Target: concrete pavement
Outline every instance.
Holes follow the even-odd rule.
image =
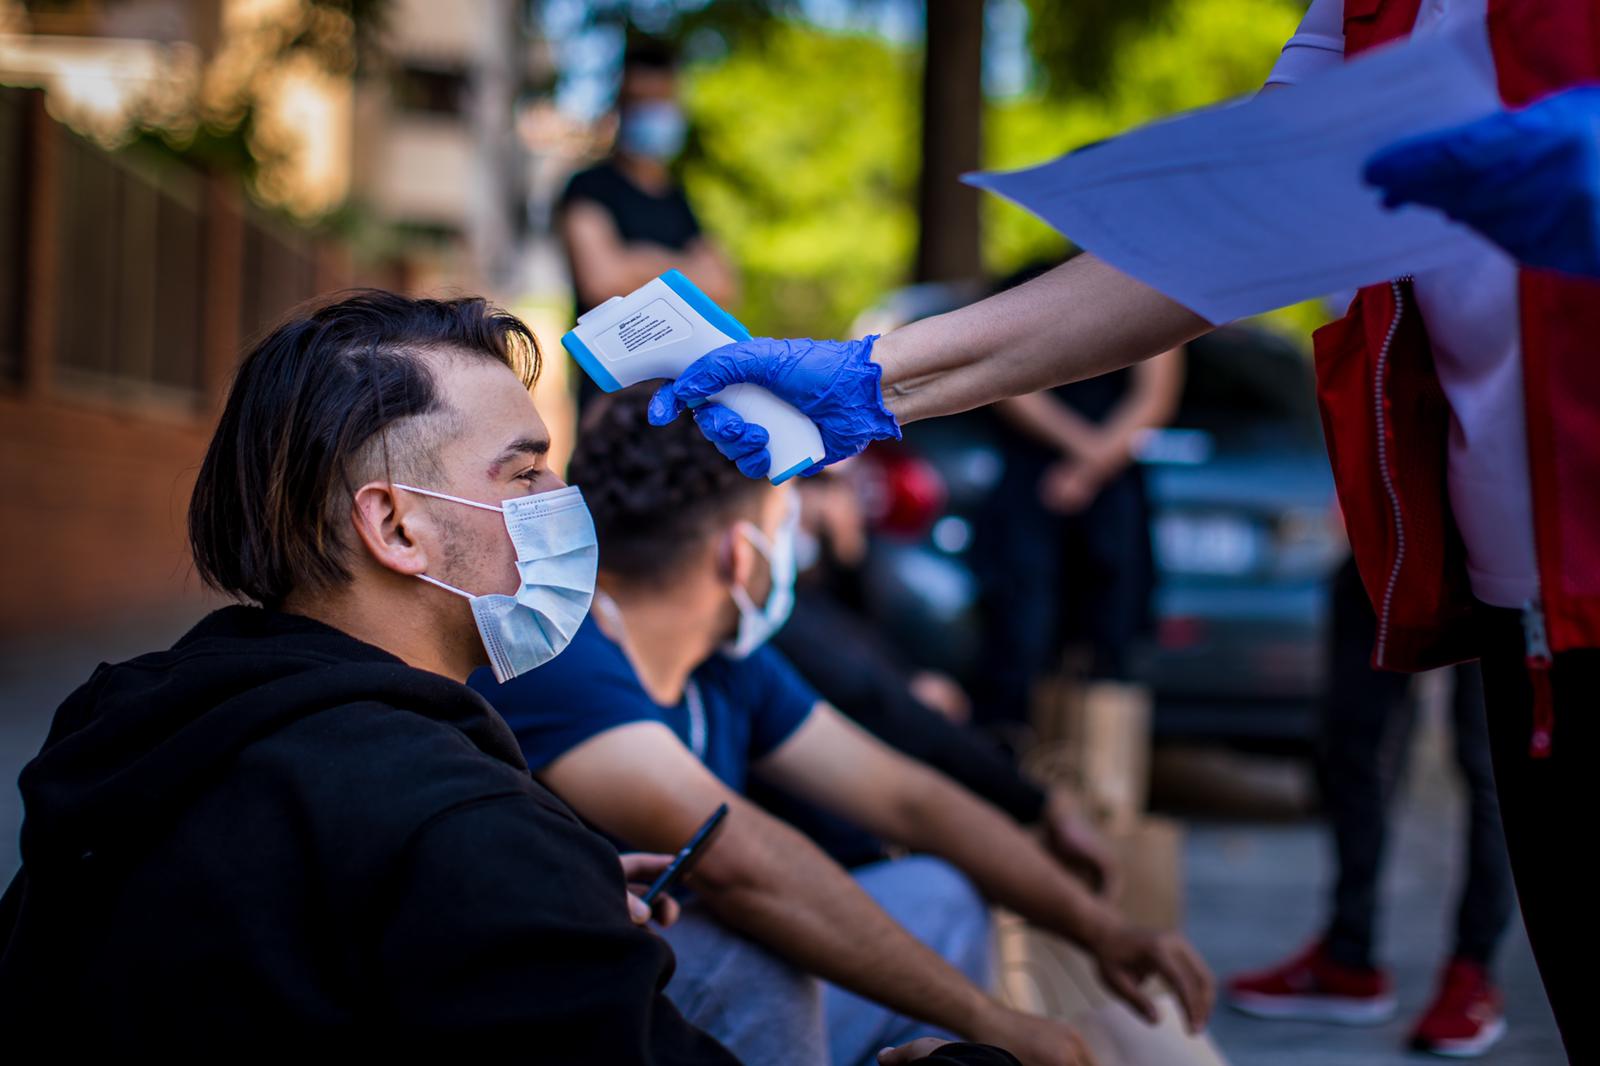
[[[1383,892],[1380,959],[1393,969],[1401,1011],[1394,1021],[1371,1029],[1257,1020],[1219,1007],[1211,1032],[1234,1066],[1409,1066],[1438,1059],[1406,1052],[1402,1045],[1416,1017],[1431,1000],[1440,967],[1451,944],[1464,838],[1464,804],[1449,756],[1443,714],[1425,706],[1407,778],[1398,801]],[[1257,792],[1279,791],[1280,800],[1248,813],[1235,810],[1229,819],[1191,817],[1185,847],[1188,932],[1220,977],[1275,964],[1316,937],[1325,916],[1324,897],[1332,876],[1331,847],[1317,823],[1297,814],[1283,794],[1310,791],[1292,763],[1227,755],[1214,758],[1211,773],[1226,773],[1237,793],[1243,779],[1256,778]],[[1507,934],[1495,971],[1507,998],[1508,1035],[1483,1061],[1511,1066],[1559,1066],[1567,1061],[1518,915]]]

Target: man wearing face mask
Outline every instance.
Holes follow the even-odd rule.
[[[734,1063],[733,1056],[682,1018],[661,992],[672,970],[671,950],[643,927],[651,912],[623,884],[655,876],[665,856],[619,856],[531,777],[504,722],[461,681],[486,661],[507,678],[555,656],[577,628],[593,591],[596,540],[581,496],[546,467],[547,433],[527,390],[538,368],[538,344],[523,323],[477,299],[417,301],[374,291],[292,316],[243,361],[193,491],[188,527],[197,570],[210,586],[249,603],[213,612],[170,649],[100,669],[59,708],[41,753],[23,770],[22,868],[0,902],[0,1027],[11,1045],[215,1048],[232,1041],[374,1047],[445,1044],[456,1052],[517,1042],[539,1063]]]
[[[1087,947],[1111,990],[1142,1012],[1151,1009],[1143,979],[1156,975],[1179,997],[1190,1025],[1198,1029],[1209,1012],[1213,987],[1204,964],[1179,934],[1134,929],[1005,815],[936,772],[884,746],[820,699],[766,641],[786,618],[793,600],[795,489],[745,479],[686,421],[662,431],[646,424],[647,388],[597,400],[586,417],[570,470],[592,507],[602,555],[594,610],[561,658],[503,685],[482,669],[469,682],[495,704],[515,733],[534,773],[591,824],[631,846],[674,849],[722,802],[732,811],[689,882],[696,900],[670,936],[680,967],[667,993],[682,1011],[748,1061],[772,1064],[863,1063],[884,1046],[935,1031],[1001,1043],[1031,1065],[1087,1062],[1073,1033],[1058,1022],[1017,1014],[986,996],[987,897]],[[921,855],[846,872],[803,835],[745,800],[743,790],[752,777],[857,823],[879,837]]]
[[[679,103],[675,57],[663,43],[640,39],[625,52],[617,104],[618,134],[611,157],[573,176],[560,199],[558,225],[572,275],[577,312],[581,314],[612,297],[628,293],[669,269],[680,269],[721,306],[733,306],[739,299],[736,273],[723,251],[704,234],[683,190],[669,168],[683,147],[687,126]]]

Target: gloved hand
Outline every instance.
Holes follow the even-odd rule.
[[[1470,226],[1526,264],[1600,278],[1600,86],[1564,90],[1520,110],[1499,113],[1449,130],[1403,140],[1379,152],[1365,165],[1365,179],[1383,190],[1385,207],[1412,202],[1433,206],[1453,219]]]
[[[781,340],[759,338],[725,346],[701,357],[654,394],[647,414],[652,425],[667,425],[683,411],[734,383],[747,382],[767,389],[808,416],[818,428],[826,451],[823,460],[804,474],[813,474],[825,466],[856,454],[874,439],[900,439],[899,424],[882,403],[881,368],[870,359],[876,335],[857,341]],[[762,476],[770,466],[766,432],[719,405],[705,405],[695,413],[701,430],[749,476]]]
[[[771,457],[767,447],[770,435],[762,426],[747,422],[736,412],[722,404],[706,403],[694,409],[694,418],[704,436],[710,440],[726,458],[734,462],[742,474],[753,479],[765,477],[770,469]]]

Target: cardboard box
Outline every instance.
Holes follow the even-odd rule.
[[[1070,1020],[1092,1052],[1098,1066],[1226,1066],[1226,1060],[1207,1034],[1192,1036],[1186,1031],[1177,1002],[1171,995],[1161,994],[1155,1000],[1161,1021],[1153,1027],[1119,1001],[1081,1013]]]
[[[1024,759],[1028,770],[1041,782],[1067,784],[1080,794],[1093,818],[1113,832],[1129,832],[1147,807],[1150,774],[1151,696],[1143,686],[1117,682],[1080,683],[1061,675],[1043,680],[1035,691],[1034,724],[1041,743]]]
[[[1014,914],[996,912],[997,996],[1017,1010],[1061,1019],[1077,1029],[1093,1053],[1098,1066],[1225,1066],[1226,1061],[1207,1035],[1190,1036],[1185,1029],[1175,1000],[1170,994],[1151,989],[1160,1014],[1159,1024],[1151,1026],[1116,999],[1100,983],[1093,960],[1084,952],[1056,936],[1030,927]]]
[[[1129,920],[1144,927],[1163,930],[1180,928],[1183,920],[1183,833],[1181,824],[1168,818],[1147,815],[1126,831],[1107,835],[1116,855],[1120,876],[1115,901],[1118,908]]]

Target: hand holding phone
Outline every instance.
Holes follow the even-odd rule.
[[[658,896],[674,887],[691,872],[718,836],[729,809],[728,804],[721,804],[676,855],[672,862],[653,882],[641,900],[647,905],[652,905]]]

